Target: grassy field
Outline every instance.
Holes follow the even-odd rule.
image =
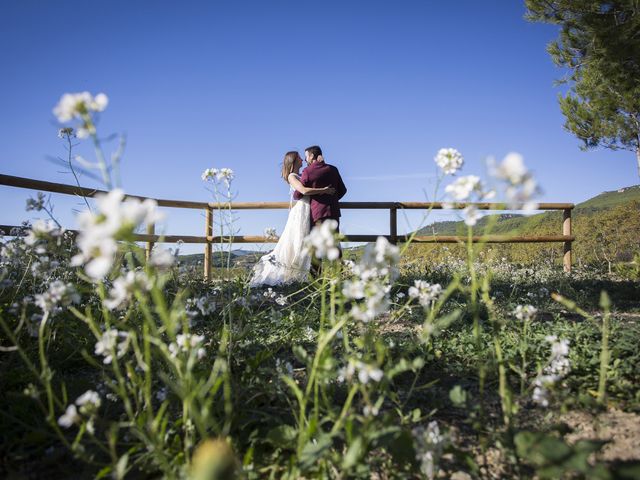
[[[12,478],[82,478],[105,475],[132,478],[484,478],[639,478],[640,384],[638,341],[640,334],[640,286],[639,279],[578,268],[569,277],[551,263],[521,268],[477,252],[475,261],[403,266],[390,285],[388,307],[368,323],[353,319],[356,300],[343,297],[336,285],[346,285],[352,274],[327,269],[327,277],[315,283],[274,290],[248,291],[243,283],[249,270],[238,267],[231,273],[217,268],[212,283],[202,282],[198,265],[173,266],[149,291],[139,290],[124,310],[112,312],[100,307],[103,296],[88,284],[78,283],[82,303],[61,308],[46,326],[39,325],[33,292],[46,291],[46,283],[5,260],[5,279],[24,279],[1,289],[2,347],[0,362],[2,475]],[[536,381],[552,366],[554,345],[549,334],[568,342],[568,370],[553,386],[545,384],[545,403],[535,395]],[[70,429],[59,422],[68,405],[87,391],[95,392],[101,400],[89,408],[83,403]],[[128,333],[126,348],[114,343],[109,364],[96,345],[109,328]],[[424,305],[410,290],[418,279],[443,286],[443,294]],[[177,333],[200,336],[199,348],[175,354]],[[518,305],[533,305],[538,310],[531,317],[517,318]],[[76,277],[67,267],[56,267],[60,278]]]

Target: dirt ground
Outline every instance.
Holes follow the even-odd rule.
[[[581,411],[573,411],[559,416],[559,420],[570,426],[574,431],[566,436],[567,441],[572,442],[583,439],[607,440],[611,442],[604,446],[599,459],[607,461],[619,460],[624,461],[640,459],[640,415],[636,413],[626,412],[620,410],[612,409],[606,412],[601,412],[596,415]]]

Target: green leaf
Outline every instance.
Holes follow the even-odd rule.
[[[283,448],[291,448],[295,447],[295,443],[297,436],[297,429],[289,425],[281,425],[270,430],[267,435],[267,440],[275,446]]]
[[[514,440],[516,447],[517,454],[522,458],[533,464],[534,466],[541,467],[551,464],[557,464],[565,460],[572,454],[571,449],[565,442],[555,437],[539,432],[528,432],[524,431],[516,434]]]
[[[115,474],[117,479],[123,479],[126,475],[129,456],[128,454],[124,454],[117,462]]]
[[[343,461],[342,467],[346,470],[351,468],[356,465],[358,461],[362,456],[364,452],[364,442],[362,437],[358,436],[351,444],[348,449]]]
[[[303,405],[304,400],[304,396],[302,392],[298,386],[293,379],[285,375],[284,374],[281,378],[291,389],[295,395],[300,405]]]
[[[318,461],[323,455],[332,445],[332,438],[330,435],[322,434],[316,439],[311,440],[304,446],[299,458],[299,466],[303,471],[307,470],[317,463]]]

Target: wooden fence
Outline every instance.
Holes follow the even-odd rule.
[[[134,240],[147,243],[146,250],[148,256],[155,242],[174,243],[180,241],[187,243],[205,243],[204,258],[204,277],[209,278],[211,274],[212,244],[231,240],[234,243],[274,243],[278,240],[267,236],[242,235],[230,237],[213,236],[213,226],[214,214],[218,209],[239,210],[289,209],[289,202],[232,202],[230,206],[225,204],[179,200],[154,199],[160,207],[192,209],[204,211],[205,215],[204,236],[172,235],[156,235],[154,224],[147,225],[147,234],[136,234]],[[538,203],[538,210],[563,210],[562,234],[555,235],[531,236],[480,235],[471,237],[473,242],[500,243],[538,243],[563,242],[563,267],[566,272],[570,272],[572,263],[571,254],[572,243],[575,239],[571,232],[571,214],[574,204],[570,203]],[[391,243],[406,242],[411,235],[399,235],[397,231],[397,213],[399,209],[409,210],[444,209],[449,207],[440,202],[340,202],[340,209],[389,210],[389,234],[384,235]],[[0,174],[0,185],[84,197],[93,197],[106,191]],[[412,237],[410,242],[421,243],[456,243],[468,241],[466,236],[421,235]],[[478,209],[499,211],[512,210],[500,203],[467,203],[459,202],[454,204],[454,209],[460,209],[474,204]],[[374,242],[379,235],[344,234],[350,242]],[[0,225],[0,230],[9,231],[18,226]],[[135,195],[126,196],[143,200],[149,198]]]

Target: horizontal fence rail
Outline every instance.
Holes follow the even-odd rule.
[[[147,242],[147,256],[155,243],[175,243],[179,241],[192,244],[205,244],[204,273],[206,278],[210,278],[211,268],[212,244],[221,242],[246,243],[276,243],[277,238],[263,236],[241,235],[230,237],[213,235],[213,221],[214,211],[218,209],[231,210],[251,210],[290,209],[290,202],[241,202],[221,203],[163,199],[134,195],[125,195],[130,198],[155,200],[160,207],[179,208],[205,210],[205,236],[177,235],[157,235],[153,224],[147,225],[147,234],[135,234],[134,241]],[[460,209],[473,204],[477,209],[499,211],[514,210],[503,203],[437,202],[339,202],[340,209],[380,209],[389,211],[390,231],[388,235],[372,235],[344,234],[349,242],[374,242],[379,236],[383,236],[393,243],[410,241],[417,243],[457,243],[469,241],[467,236],[422,235],[398,235],[397,230],[397,210]],[[575,238],[571,231],[571,212],[574,207],[574,203],[538,203],[538,210],[563,210],[562,235],[527,236],[483,235],[470,237],[472,242],[495,243],[538,243],[559,242],[563,243],[563,266],[565,271],[571,272],[571,246]],[[0,174],[0,185],[26,189],[84,197],[94,197],[108,192],[102,190]],[[6,236],[13,230],[22,227],[10,225],[0,225],[0,230]],[[77,234],[76,230],[68,230]]]

